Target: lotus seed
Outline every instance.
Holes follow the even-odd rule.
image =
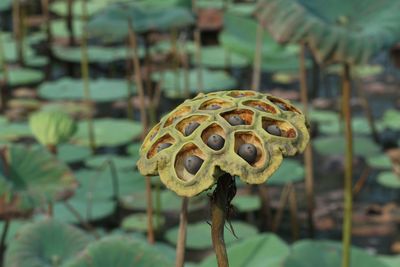
[[[237,115],[234,115],[229,117],[228,121],[232,126],[243,125],[245,124],[245,122],[241,117]]]
[[[188,136],[194,132],[200,125],[198,122],[190,122],[186,127],[184,131],[184,135],[187,136]]]
[[[167,148],[171,146],[173,144],[169,143],[161,143],[157,148],[157,152],[163,151],[162,150]]]
[[[267,126],[266,130],[269,134],[277,136],[281,136],[282,134],[281,130],[280,129],[277,125],[273,124]]]
[[[253,144],[247,143],[240,145],[238,152],[238,155],[248,162],[249,164],[253,164],[256,160],[257,156],[257,151],[256,147]]]
[[[207,145],[214,150],[220,150],[224,146],[225,142],[224,138],[221,136],[217,134],[214,134],[210,136],[207,141]]]
[[[191,174],[196,174],[200,168],[203,162],[203,159],[195,155],[191,155],[193,156],[189,156],[185,159],[184,164],[185,169]]]

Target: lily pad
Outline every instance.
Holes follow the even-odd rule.
[[[186,247],[190,249],[194,249],[198,250],[212,248],[211,233],[211,227],[205,221],[187,225],[187,234]],[[238,238],[243,240],[249,237],[257,235],[258,233],[257,229],[253,226],[239,221],[233,221],[232,224],[234,230]],[[165,238],[172,244],[176,245],[178,234],[178,227],[175,227],[167,231]],[[228,245],[238,241],[229,230],[225,229],[225,243]]]
[[[72,206],[74,210],[76,210],[85,221],[93,221],[101,219],[106,217],[112,214],[115,210],[116,206],[114,202],[109,200],[98,200],[91,202],[85,200],[77,199],[73,198],[67,202]],[[65,222],[74,223],[81,223],[75,215],[62,203],[57,203],[54,207],[54,218],[61,221]]]
[[[284,267],[295,267],[314,266],[335,267],[340,266],[342,257],[342,244],[334,241],[320,241],[302,240],[293,244],[290,255],[285,259]],[[351,251],[351,261],[350,265],[356,267],[387,267],[382,261],[363,250],[352,246]]]
[[[122,229],[126,231],[133,231],[146,232],[148,229],[148,223],[147,214],[145,213],[135,213],[124,218],[121,225]],[[155,226],[155,230],[156,230],[162,227],[165,223],[165,219],[162,215],[153,214],[153,225]]]
[[[0,213],[3,216],[14,216],[23,215],[29,212],[34,208],[48,203],[67,198],[72,195],[76,187],[76,182],[69,168],[64,164],[60,162],[47,151],[40,147],[32,148],[27,148],[21,145],[7,145],[1,152],[7,164],[0,164],[0,202],[2,203]],[[5,166],[9,166],[6,170]]]
[[[390,158],[385,154],[377,154],[379,155],[374,155],[369,157],[366,159],[369,166],[370,166],[377,169],[388,169],[392,168],[392,162]]]
[[[3,0],[0,4],[0,11],[5,11],[10,9],[11,8],[12,0]]]
[[[301,181],[305,180],[304,179],[305,171],[303,166],[297,161],[292,159],[285,159],[281,164],[274,174],[267,180],[267,184],[272,185],[284,185],[288,183],[293,183]]]
[[[269,233],[264,233],[244,239],[243,241],[230,245],[227,249],[228,257],[230,264],[230,266],[235,267],[249,266],[256,267],[273,267],[282,266],[282,263],[289,254],[289,246],[281,239],[277,235]],[[215,255],[210,255],[199,264],[198,267],[212,267],[217,266]]]
[[[237,208],[240,212],[249,212],[257,210],[261,207],[261,202],[259,197],[254,195],[237,195],[232,201],[232,203],[236,209]]]
[[[10,243],[5,256],[5,265],[8,266],[30,267],[43,266],[60,266],[69,260],[77,256],[90,242],[90,238],[82,231],[77,228],[71,226],[54,220],[46,220],[29,224],[21,228],[16,238]]]
[[[161,81],[162,76],[162,88],[166,96],[170,98],[183,98],[185,94],[185,71],[182,69],[178,69],[176,73],[173,71],[166,71],[162,74],[160,73],[156,73],[152,76],[155,81]],[[209,92],[219,90],[230,89],[234,88],[237,84],[236,80],[223,71],[212,71],[205,69],[202,70],[203,86],[204,92]],[[188,70],[189,84],[189,94],[194,94],[199,93],[199,89],[197,87],[197,70]]]
[[[400,111],[393,109],[389,109],[385,111],[385,112],[382,119],[383,121],[383,125],[388,128],[391,129],[396,130],[400,130],[400,123],[399,125],[400,117]]]
[[[322,155],[339,155],[344,154],[345,148],[345,141],[344,137],[340,136],[332,136],[328,137],[320,137],[314,139],[313,145],[317,152]],[[353,138],[354,152],[357,155],[366,157],[380,153],[380,147],[375,144],[370,138],[362,137]]]
[[[228,6],[228,10],[230,13],[242,16],[248,16],[248,17],[252,16],[255,11],[256,11],[257,5],[256,3],[234,3]]]
[[[90,149],[86,147],[79,146],[70,144],[62,144],[57,147],[57,158],[62,161],[68,163],[73,163],[84,160],[85,159],[89,157],[92,153]]]
[[[65,267],[99,267],[122,266],[140,266],[157,267],[161,266],[165,267],[174,266],[174,261],[169,258],[162,253],[161,254],[159,249],[152,246],[145,241],[138,239],[133,240],[126,237],[114,236],[106,237],[92,243],[82,252],[82,254],[73,261],[65,265]]]
[[[19,86],[27,85],[36,84],[40,82],[44,79],[44,75],[42,71],[32,69],[24,68],[17,68],[13,69],[9,69],[8,72],[8,79],[7,81],[8,85],[12,87]],[[0,70],[0,79],[3,79],[3,74]]]
[[[9,227],[6,238],[6,244],[7,244],[14,239],[15,236],[22,227],[30,222],[31,221],[17,220],[11,220],[9,223]],[[4,229],[5,221],[0,221],[0,229]]]
[[[46,99],[53,100],[84,100],[85,96],[83,86],[83,81],[79,79],[62,78],[56,81],[46,82],[40,85],[39,90],[39,96]],[[127,84],[126,80],[118,79],[98,79],[89,81],[89,85],[91,98],[92,101],[101,102],[108,102],[117,100],[124,99],[128,96],[127,88]]]
[[[201,54],[201,64],[206,67],[211,68],[225,68],[230,67],[241,68],[245,67],[249,65],[249,60],[245,57],[236,53],[227,51],[227,50],[220,46],[210,46],[202,48]],[[196,63],[195,57],[192,57],[192,64]]]
[[[50,6],[50,10],[59,16],[66,17],[68,14],[68,6],[67,1],[54,1]],[[100,11],[107,3],[106,1],[100,1],[96,0],[98,1],[89,1],[86,3],[87,7],[87,12],[88,16],[91,16],[96,13]],[[74,0],[73,5],[72,14],[77,17],[81,17],[83,16],[83,12],[82,8],[83,4],[83,0]]]
[[[142,144],[140,143],[134,143],[130,145],[127,148],[127,153],[132,156],[132,158],[136,161],[138,160],[140,156],[139,151]]]
[[[57,19],[58,20],[53,20],[51,23],[51,31],[52,33],[54,38],[67,38],[69,37],[69,33],[65,20]],[[79,38],[82,36],[83,24],[82,20],[75,18],[74,18],[72,22],[72,25],[74,33],[75,38]]]
[[[26,137],[31,137],[32,135],[30,128],[26,123],[7,123],[9,124],[1,125],[0,130],[0,141],[15,141],[21,138]]]
[[[95,119],[93,122],[94,126],[95,140],[97,146],[117,146],[125,144],[139,137],[142,132],[142,125],[139,123],[124,119],[118,119],[105,118],[101,119]],[[82,145],[89,146],[88,130],[87,121],[83,121],[78,124],[78,130],[73,138],[73,142]]]
[[[400,257],[399,255],[389,256],[384,255],[386,256],[381,255],[381,256],[377,257],[388,266],[386,267],[395,267],[400,266]]]
[[[136,160],[132,158],[123,156],[121,156],[114,154],[108,154],[104,155],[97,155],[87,159],[85,162],[85,165],[90,168],[100,168],[106,165],[108,161],[114,164],[115,168],[121,171],[128,170],[133,170],[136,165]]]
[[[377,180],[378,183],[383,186],[395,189],[399,189],[400,187],[400,177],[398,176],[393,172],[388,171],[386,172],[382,172],[378,175]]]

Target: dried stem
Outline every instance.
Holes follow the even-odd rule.
[[[182,267],[184,266],[185,256],[186,236],[187,232],[187,216],[189,200],[186,196],[182,198],[182,203],[180,216],[180,220],[178,236],[176,251],[176,267]]]
[[[282,220],[284,209],[286,205],[288,198],[290,190],[289,186],[287,185],[285,185],[281,193],[280,197],[279,206],[275,216],[273,225],[272,226],[272,230],[273,232],[277,232],[279,228],[281,220]]]
[[[67,9],[66,24],[68,32],[69,38],[69,45],[71,46],[75,44],[75,39],[73,23],[73,10],[74,0],[67,0]]]
[[[153,213],[152,196],[151,181],[151,177],[147,176],[146,177],[146,195],[147,209],[146,211],[147,215],[148,229],[148,233],[147,238],[149,243],[152,244],[155,242],[154,232],[153,221]]]
[[[194,32],[194,38],[196,47],[195,54],[196,63],[197,81],[197,88],[198,92],[202,92],[204,91],[203,78],[202,60],[201,51],[201,34],[200,29],[196,28]]]
[[[312,238],[314,235],[314,226],[313,222],[314,204],[314,177],[313,158],[312,145],[310,141],[305,150],[304,155],[305,171],[306,169],[305,181],[307,205],[307,220],[309,236]],[[305,60],[305,53],[306,47],[304,43],[301,46],[299,63],[300,65],[300,90],[301,100],[303,107],[303,111],[306,117],[308,116],[308,97],[307,76],[307,72]]]
[[[345,119],[345,135],[346,139],[345,158],[345,166],[344,189],[344,211],[343,230],[343,234],[342,238],[343,246],[342,267],[350,267],[350,249],[351,243],[352,221],[352,180],[353,168],[352,164],[353,158],[353,141],[351,119],[351,106],[350,102],[351,98],[351,87],[350,66],[346,63],[344,66],[343,74],[342,101],[343,114]]]
[[[268,190],[268,186],[264,184],[260,184],[259,186],[258,184],[258,192],[261,200],[262,206],[261,208],[263,223],[262,227],[266,227],[263,229],[267,230],[270,230],[272,226],[271,217],[272,219],[270,204],[269,194]]]
[[[263,35],[264,31],[262,26],[260,22],[259,21],[257,25],[256,40],[256,45],[254,54],[253,65],[252,86],[252,90],[257,91],[259,91],[260,82],[261,78],[261,73],[262,55]]]
[[[293,241],[294,241],[298,240],[300,235],[299,232],[299,225],[297,213],[298,211],[295,188],[292,183],[290,183],[289,202],[290,211],[291,219],[292,235]]]

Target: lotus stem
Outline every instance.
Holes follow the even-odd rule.
[[[252,84],[251,88],[255,91],[259,91],[260,82],[261,78],[261,71],[262,57],[262,53],[263,37],[264,31],[262,26],[260,22],[259,21],[257,25],[256,40],[256,44],[254,57],[253,62],[253,67]]]
[[[217,185],[216,189],[215,189],[211,198],[211,231],[213,247],[216,254],[217,262],[219,267],[229,267],[228,257],[225,244],[224,237],[224,231],[225,221],[227,217],[230,206],[230,200],[232,192],[229,190],[233,187],[235,187],[235,182],[234,177],[228,174],[224,174],[218,178]]]
[[[21,4],[20,0],[13,0],[12,10],[13,16],[13,31],[16,42],[17,55],[19,64],[23,65],[24,63],[23,39],[24,29],[24,13],[25,13]]]
[[[41,0],[41,5],[45,22],[46,41],[46,45],[45,49],[46,49],[47,56],[49,59],[49,63],[47,64],[45,72],[46,76],[46,80],[50,78],[51,77],[52,69],[52,52],[51,48],[52,40],[51,21],[49,9],[49,1],[51,0]]]
[[[154,234],[153,219],[153,214],[152,197],[151,178],[150,176],[146,176],[146,193],[147,211],[146,209],[147,216],[148,230],[147,237],[148,241],[150,244],[154,244],[155,240]]]
[[[379,144],[380,140],[378,132],[376,128],[375,120],[374,119],[372,110],[366,95],[363,89],[359,80],[360,79],[355,79],[356,83],[355,85],[356,91],[361,100],[361,104],[362,104],[365,116],[367,118],[369,126],[371,130],[372,136],[375,142]]]
[[[145,104],[144,93],[143,82],[141,72],[141,66],[140,64],[138,51],[137,44],[136,35],[133,29],[133,27],[130,21],[128,21],[129,35],[129,44],[133,52],[132,61],[134,68],[134,74],[136,86],[139,98],[140,106],[140,112],[141,122],[143,126],[143,138],[147,132],[148,128],[148,123]]]
[[[299,225],[297,213],[298,211],[295,188],[292,183],[290,183],[289,202],[290,213],[291,217],[292,237],[293,241],[294,241],[298,240],[300,235],[299,232]]]
[[[46,146],[49,152],[53,154],[53,155],[57,155],[58,152],[57,147],[56,145],[52,144],[47,144]]]
[[[73,22],[73,8],[74,0],[67,0],[67,8],[66,25],[68,30],[69,40],[69,45],[71,46],[75,44],[75,40]]]
[[[201,34],[200,29],[196,28],[194,31],[195,49],[196,68],[197,78],[197,88],[198,92],[204,92],[203,77],[202,62],[202,58],[201,53],[202,55],[201,48]]]
[[[320,73],[321,72],[320,67],[316,60],[313,57],[312,60],[312,86],[311,97],[312,99],[318,96],[319,89]]]
[[[0,242],[0,260],[1,266],[3,263],[4,255],[6,239],[10,224],[10,219],[5,219],[3,229]]]
[[[260,184],[259,186],[258,184],[258,193],[261,200],[262,205],[261,208],[261,212],[262,216],[261,216],[263,223],[262,228],[263,226],[263,230],[271,230],[272,223],[271,220],[272,216],[271,215],[270,201],[269,197],[268,186],[264,184]]]
[[[312,144],[311,140],[310,140],[304,152],[305,175],[305,185],[307,204],[307,217],[308,233],[310,238],[314,237],[314,225],[313,221],[314,205],[314,178],[313,157]],[[306,49],[305,43],[301,45],[299,62],[300,68],[300,92],[301,100],[303,107],[303,111],[306,117],[308,117],[308,104],[309,100],[308,97],[307,76],[306,61],[305,57]]]
[[[3,76],[3,77],[0,81],[0,109],[1,111],[4,106],[5,108],[5,103],[6,95],[5,97],[7,84],[8,78],[8,70],[5,57],[3,43],[3,37],[0,30],[0,71],[2,72]]]
[[[352,201],[353,197],[352,192],[352,180],[353,168],[352,164],[353,158],[353,147],[351,117],[351,106],[350,102],[351,98],[351,86],[350,65],[345,62],[343,72],[342,103],[343,113],[345,120],[345,136],[346,140],[345,157],[345,165],[344,188],[344,209],[343,232],[342,243],[343,241],[343,246],[342,267],[350,267],[351,232],[352,234]]]
[[[371,171],[370,167],[366,166],[363,170],[361,174],[359,179],[357,181],[353,188],[353,199],[356,197],[361,190],[365,184],[365,183],[371,172]]]
[[[127,111],[127,116],[130,120],[134,120],[134,113],[132,101],[132,82],[131,78],[132,68],[130,57],[131,57],[131,50],[128,41],[127,50],[126,49],[127,53],[126,59],[127,58],[126,62],[126,66],[127,74],[126,72],[127,86],[127,108],[126,113]]]
[[[272,230],[273,232],[277,232],[279,228],[281,220],[282,220],[284,209],[288,200],[288,198],[290,191],[290,187],[286,184],[283,189],[280,196],[279,204],[278,209],[275,216],[273,225],[272,226]]]
[[[189,200],[186,196],[182,198],[182,203],[180,217],[180,222],[179,227],[177,244],[176,251],[176,267],[182,267],[184,266],[185,256],[186,236],[187,232],[187,217]]]
[[[88,232],[92,233],[95,238],[98,239],[100,238],[99,234],[98,234],[93,226],[85,220],[73,206],[67,201],[63,201],[64,206],[68,209],[71,213],[79,222]]]
[[[88,38],[88,34],[86,29],[88,17],[87,4],[87,0],[82,0],[82,13],[83,27],[81,43],[81,51],[82,55],[81,64],[81,70],[83,83],[83,87],[86,104],[91,105],[91,96],[89,84],[89,72],[88,51],[88,47],[87,42]],[[88,132],[89,144],[93,154],[95,153],[96,147],[95,140],[95,136],[93,120],[92,115],[88,115]]]
[[[172,69],[174,73],[174,83],[175,91],[176,95],[180,95],[181,87],[179,66],[178,49],[177,45],[178,33],[176,28],[175,28],[171,30],[171,35],[170,33],[171,39],[171,47],[173,60],[172,61]]]

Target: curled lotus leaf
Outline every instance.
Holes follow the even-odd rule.
[[[56,145],[67,141],[73,136],[77,129],[77,125],[74,119],[73,119],[67,114],[63,112],[57,111],[41,111],[35,113],[31,116],[29,120],[29,124],[33,133],[39,142],[44,145]]]
[[[325,1],[313,0],[262,0],[257,10],[260,20],[271,33],[275,40],[281,43],[305,43],[309,46],[318,62],[323,63],[346,62],[352,64],[366,63],[370,58],[381,50],[390,48],[398,41],[400,34],[398,23],[400,19],[400,2],[396,0],[384,0],[380,1],[370,0],[361,1],[357,0],[329,0]]]
[[[33,209],[54,201],[66,199],[73,194],[77,184],[75,179],[67,165],[59,161],[49,152],[41,147],[28,148],[21,145],[14,145],[10,144],[0,148],[0,218],[8,218],[28,215]]]
[[[283,156],[290,156],[303,151],[308,143],[309,135],[303,113],[286,100],[267,94],[250,91],[237,91],[223,91],[206,94],[200,94],[193,99],[187,100],[161,119],[159,123],[149,132],[142,145],[140,152],[140,158],[137,164],[140,172],[144,175],[159,175],[164,184],[179,195],[186,196],[194,196],[211,187],[224,172],[234,176],[239,176],[243,182],[254,184],[259,184],[265,182],[281,164]],[[253,161],[245,160],[239,148],[248,146],[256,152]],[[201,163],[200,167],[191,169],[187,169],[189,158]],[[218,138],[223,140],[223,144],[214,146],[209,139],[218,134]]]

